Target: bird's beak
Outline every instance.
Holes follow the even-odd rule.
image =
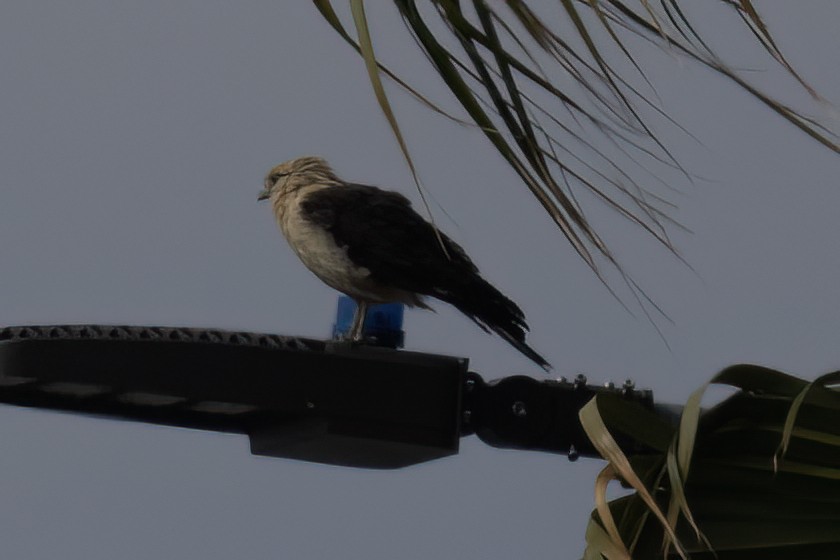
[[[259,192],[257,199],[259,201],[265,200],[269,198],[270,198],[270,193],[268,189],[263,189],[263,190]]]

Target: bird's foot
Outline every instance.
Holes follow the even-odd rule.
[[[369,343],[375,337],[367,336],[365,335],[362,329],[358,328],[358,326],[354,324],[351,328],[343,332],[336,332],[333,338],[333,341],[349,345]]]
[[[377,346],[375,337],[368,337],[355,340],[347,334],[343,334],[335,337],[327,343],[327,349],[331,352],[351,352],[356,349],[360,349],[364,347]]]
[[[335,338],[336,341],[348,345],[368,345],[376,343],[376,337],[370,336],[358,335],[360,336],[353,336],[348,333],[339,336]]]

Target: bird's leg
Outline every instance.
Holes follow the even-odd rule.
[[[363,332],[368,303],[363,301],[358,301],[349,335],[351,340],[356,341],[362,340],[363,336]]]

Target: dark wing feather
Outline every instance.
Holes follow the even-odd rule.
[[[304,216],[330,232],[338,245],[346,248],[349,257],[353,262],[370,270],[372,278],[386,285],[437,298],[453,305],[484,329],[492,329],[528,357],[545,368],[549,364],[524,342],[527,324],[520,308],[481,277],[477,268],[460,246],[441,232],[436,233],[434,227],[413,210],[409,201],[400,194],[365,185],[351,184],[319,190],[308,195],[301,205]]]
[[[382,190],[371,186],[351,184],[317,191],[307,196],[301,206],[306,218],[330,231],[338,245],[346,248],[350,259],[371,271],[373,278],[385,284],[427,295],[435,295],[434,291],[440,281],[454,274],[471,276],[478,274],[478,270],[460,246],[443,234],[439,234],[449,256],[443,251],[433,227],[416,212],[406,198],[398,193]]]

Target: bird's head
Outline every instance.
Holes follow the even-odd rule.
[[[275,195],[279,196],[308,185],[313,184],[333,185],[341,183],[328,164],[323,158],[312,156],[306,156],[287,161],[276,166],[266,175],[264,182],[264,189],[258,194],[258,200],[268,199]]]

